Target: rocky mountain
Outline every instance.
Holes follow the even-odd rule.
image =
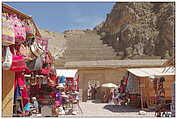
[[[115,4],[110,14],[107,14],[107,18],[106,18],[105,22],[95,27],[94,30],[100,35],[103,42],[113,47],[117,53],[117,55],[122,57],[122,59],[129,58],[129,59],[138,57],[142,58],[147,57],[168,58],[174,55],[174,42],[175,38],[174,34],[175,24],[174,26],[175,16],[175,3],[173,2],[159,2],[161,3],[153,2],[121,2]]]

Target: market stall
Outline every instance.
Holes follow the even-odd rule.
[[[167,68],[169,69],[168,71],[164,71],[165,67],[161,68],[138,68],[128,69],[129,76],[128,81],[129,85],[127,88],[127,89],[131,89],[132,87],[132,90],[128,90],[131,94],[133,90],[134,91],[139,94],[140,94],[141,98],[141,106],[142,110],[144,107],[152,108],[156,106],[159,99],[159,97],[164,97],[165,102],[170,102],[172,97],[171,93],[172,91],[171,85],[175,82],[175,73],[174,68]],[[136,88],[134,88],[135,84],[137,84]],[[134,80],[129,80],[132,79]]]
[[[3,109],[3,116],[30,116],[31,112],[30,111],[31,102],[33,104],[32,97],[35,97],[35,101],[40,101],[39,98],[40,92],[43,90],[42,87],[44,83],[50,87],[56,87],[56,74],[55,69],[53,65],[53,58],[48,48],[48,39],[42,38],[38,29],[31,16],[25,14],[6,4],[3,4],[2,15],[2,58],[3,80],[3,105],[7,105]],[[7,96],[11,97],[12,100],[8,100]],[[9,86],[10,90],[4,90]],[[10,80],[7,79],[11,76]],[[7,104],[6,102],[12,102]],[[5,81],[7,81],[6,83],[5,85]],[[8,109],[5,108],[8,107]]]

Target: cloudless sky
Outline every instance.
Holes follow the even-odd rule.
[[[112,2],[5,2],[9,5],[29,15],[32,15],[35,21],[39,28],[44,29],[46,29],[58,32],[64,32],[65,30],[74,29],[89,29],[94,27],[99,24],[106,19],[106,14],[110,13],[114,4],[116,4]]]

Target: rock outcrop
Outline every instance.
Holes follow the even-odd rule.
[[[42,37],[47,38],[49,39],[48,44],[48,48],[50,51],[52,55],[55,59],[61,59],[59,58],[63,57],[65,49],[66,49],[66,41],[64,37],[64,34],[63,33],[48,31],[50,30],[42,30],[41,28],[40,32],[42,36]]]
[[[174,30],[175,24],[174,26],[175,16],[175,6],[173,2],[164,2],[158,3],[152,2],[128,2],[124,3],[120,2],[122,3],[116,3],[113,8],[110,14],[107,14],[107,18],[106,18],[105,22],[100,25],[96,26],[94,30],[97,31],[104,43],[108,44],[114,48],[117,53],[117,55],[122,57],[122,59],[129,58],[145,58],[147,57],[168,58],[174,55],[174,42],[175,38],[174,34]]]

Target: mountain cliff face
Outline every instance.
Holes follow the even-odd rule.
[[[110,14],[107,14],[107,18],[106,18],[105,22],[97,26],[96,26],[94,30],[96,30],[98,34],[100,34],[103,41],[103,43],[109,44],[110,45],[114,48],[117,53],[117,55],[122,57],[122,59],[129,58],[133,58],[139,56],[145,57],[146,56],[152,57],[155,56],[159,56],[159,58],[168,58],[174,55],[174,42],[175,38],[174,34],[174,30],[175,24],[174,26],[175,16],[175,4],[172,2],[157,3],[153,2],[127,2],[125,3],[121,2],[115,4]]]

